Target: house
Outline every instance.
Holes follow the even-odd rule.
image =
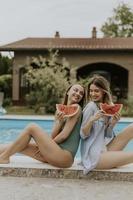
[[[60,58],[65,57],[68,61],[73,67],[76,71],[75,78],[86,78],[95,73],[97,73],[107,77],[108,78],[113,89],[113,93],[119,98],[124,98],[128,95],[133,95],[133,38],[96,38],[96,30],[94,26],[92,33],[92,38],[65,38],[61,37],[58,31],[53,38],[27,38],[5,45],[0,47],[0,51],[13,51],[14,53],[13,78],[12,99],[15,104],[20,103],[23,98],[25,91],[26,85],[24,84],[23,77],[25,63],[27,57],[37,56],[39,55],[46,56],[48,51],[50,48],[59,50]]]

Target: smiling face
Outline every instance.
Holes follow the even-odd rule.
[[[77,84],[76,84],[72,86],[67,93],[68,97],[68,104],[74,104],[78,103],[83,99],[84,95],[84,89],[81,85]]]
[[[104,93],[102,89],[98,87],[94,84],[91,84],[90,86],[89,95],[92,101],[97,102],[102,102],[103,101]]]

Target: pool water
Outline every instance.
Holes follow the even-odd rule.
[[[53,120],[33,120],[25,119],[27,120],[21,119],[22,120],[18,119],[0,119],[0,143],[8,143],[15,140],[17,137],[23,130],[27,125],[31,123],[35,123],[42,127],[49,135],[53,124]]]
[[[29,123],[35,123],[42,127],[48,134],[50,134],[53,124],[53,120],[40,120],[18,119],[0,119],[0,143],[8,143],[15,140],[17,137]],[[116,125],[115,129],[116,135],[124,128],[130,124],[132,122],[125,121],[127,122],[120,122]],[[125,146],[125,151],[133,151],[133,141],[130,141],[126,147]],[[79,148],[76,157],[80,157],[80,153]]]
[[[116,135],[120,133],[120,131],[121,131],[125,128],[130,124],[133,123],[133,122],[130,122],[126,121],[126,122],[121,121],[115,126],[114,130],[116,134]],[[133,151],[133,140],[131,140],[125,148],[124,150],[127,151]]]

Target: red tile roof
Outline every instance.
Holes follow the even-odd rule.
[[[2,46],[0,46],[0,50],[3,51],[8,51],[27,50],[44,50],[50,48],[54,49],[75,50],[133,50],[133,37],[129,37],[131,38],[26,38],[9,44]]]

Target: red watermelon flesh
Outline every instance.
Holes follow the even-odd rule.
[[[103,110],[106,115],[110,115],[110,116],[115,114],[119,112],[119,114],[123,106],[123,104],[116,104],[110,105],[106,103],[100,103],[100,110],[101,108],[102,112]]]
[[[79,106],[75,104],[73,105],[68,105],[60,104],[56,104],[56,108],[58,112],[62,112],[66,115],[65,116],[69,117],[73,116],[78,112],[79,108]]]

